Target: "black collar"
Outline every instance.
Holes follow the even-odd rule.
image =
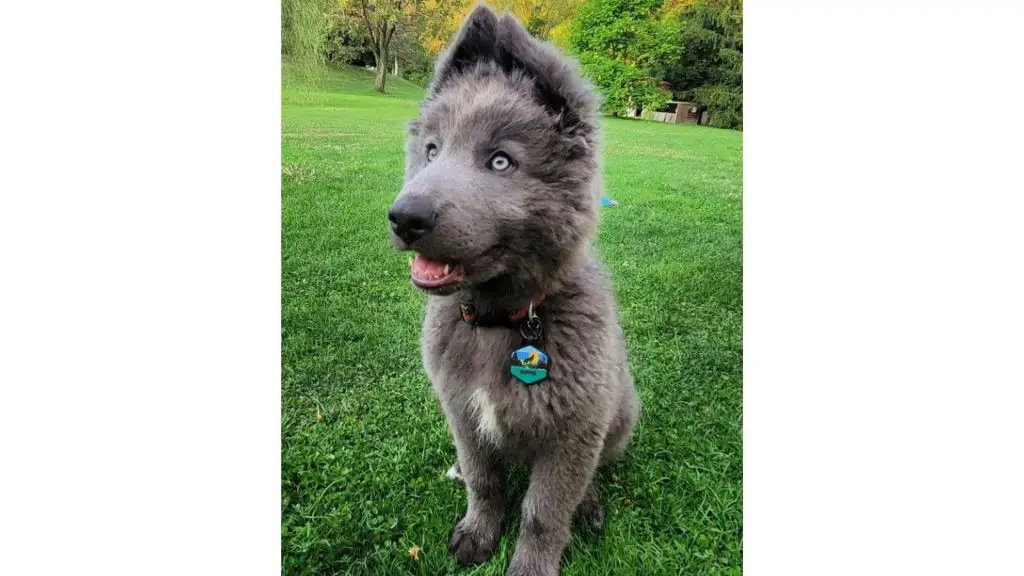
[[[514,311],[496,311],[485,313],[480,313],[472,301],[459,301],[462,320],[477,326],[495,326],[518,327],[522,320],[529,315],[531,308],[535,311],[545,298],[545,294],[541,293],[530,301],[526,306]]]

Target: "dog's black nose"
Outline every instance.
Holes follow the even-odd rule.
[[[434,228],[437,218],[433,203],[427,198],[423,196],[405,196],[398,199],[390,208],[388,214],[392,229],[408,245],[417,240]]]

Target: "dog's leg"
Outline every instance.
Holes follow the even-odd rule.
[[[599,529],[603,528],[604,520],[604,512],[597,495],[593,479],[588,486],[582,499],[575,510],[575,518],[583,522],[594,529]]]
[[[455,526],[449,542],[449,552],[456,556],[459,563],[464,566],[483,563],[493,555],[499,541],[504,518],[505,476],[503,465],[496,455],[469,433],[459,431],[456,426],[452,426],[458,455],[458,467],[467,491],[468,507],[465,515]]]
[[[604,441],[604,445],[600,460],[600,465],[607,465],[619,459],[624,453],[640,414],[640,405],[638,395],[633,387],[630,379],[624,395]]]
[[[571,537],[571,525],[573,514],[586,496],[597,466],[601,447],[599,440],[585,444],[572,444],[572,451],[564,444],[549,451],[534,462],[529,485],[522,507],[522,522],[516,547],[507,576],[555,576],[559,574],[561,556]]]

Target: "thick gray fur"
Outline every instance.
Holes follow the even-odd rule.
[[[410,123],[405,183],[399,198],[428,197],[437,215],[437,227],[410,245],[392,234],[397,247],[414,250],[431,259],[463,264],[466,280],[457,287],[430,293],[421,343],[424,366],[449,422],[468,496],[468,509],[454,529],[448,548],[464,566],[487,561],[496,549],[504,523],[506,465],[518,462],[530,466],[529,486],[523,502],[521,527],[508,575],[558,575],[574,513],[599,526],[604,517],[592,483],[597,467],[622,455],[641,409],[630,373],[609,279],[591,250],[601,192],[599,154],[600,138],[594,90],[581,77],[575,64],[549,45],[532,38],[513,16],[477,6],[439,61],[419,118]],[[527,386],[509,375],[509,355],[523,344],[517,329],[475,326],[460,319],[459,299],[473,299],[479,313],[519,309],[542,291],[547,296],[537,311],[545,326],[539,346],[551,359],[549,379]],[[488,169],[488,159],[499,149],[512,158],[514,168],[500,173]],[[428,163],[427,144],[437,146],[438,156]]]

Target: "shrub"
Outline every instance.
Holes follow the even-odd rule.
[[[665,105],[671,98],[671,93],[660,90],[656,81],[645,75],[643,71],[618,60],[592,54],[580,55],[580,64],[585,75],[589,77],[601,93],[601,111],[613,115],[625,115],[628,109],[640,106],[644,109],[656,109]]]
[[[698,88],[688,91],[686,97],[705,106],[710,116],[710,125],[725,128],[742,129],[742,93],[738,88],[720,85],[712,85]]]

